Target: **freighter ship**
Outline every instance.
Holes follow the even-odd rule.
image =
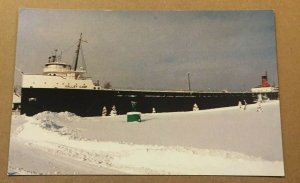
[[[61,61],[60,57],[56,55],[56,52],[48,58],[48,62],[44,65],[43,74],[23,74],[22,80],[21,101],[21,114],[25,114],[29,116],[45,111],[60,112],[68,111],[80,116],[101,116],[104,106],[109,111],[114,106],[117,110],[118,114],[125,114],[132,110],[131,103],[136,101],[137,105],[137,111],[144,113],[151,113],[155,109],[156,112],[191,111],[195,103],[201,110],[206,109],[234,106],[240,101],[244,101],[249,104],[253,103],[260,95],[266,96],[270,99],[278,99],[278,90],[271,90],[266,87],[267,77],[262,78],[264,83],[261,90],[255,89],[251,92],[229,92],[225,91],[215,92],[200,92],[188,90],[186,91],[166,91],[144,90],[112,89],[106,89],[101,87],[99,83],[94,83],[91,78],[85,76],[86,69],[82,67],[78,67],[78,60],[80,52],[82,40],[82,35],[81,33],[75,53],[75,59],[74,66]]]

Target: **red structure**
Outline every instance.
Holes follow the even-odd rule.
[[[266,73],[263,77],[262,75],[262,87],[270,87],[270,83],[269,85],[267,77],[267,71]]]

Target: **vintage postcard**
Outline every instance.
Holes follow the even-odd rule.
[[[284,170],[279,102],[279,92],[276,57],[275,16],[273,11],[97,11],[40,9],[20,9],[19,16],[14,90],[13,97],[8,175],[122,175],[126,174],[139,175],[232,175],[255,176],[284,176]]]

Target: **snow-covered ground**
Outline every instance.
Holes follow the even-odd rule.
[[[31,117],[14,114],[12,120],[8,175],[60,174],[64,175],[69,174],[154,174],[191,175],[243,175],[284,176],[279,105],[279,101],[271,101],[262,104],[263,112],[256,112],[257,104],[248,105],[246,110],[240,110],[236,107],[231,107],[216,109],[186,112],[142,114],[142,122],[126,122],[126,114],[112,117],[79,117],[67,112],[61,113],[44,112]]]

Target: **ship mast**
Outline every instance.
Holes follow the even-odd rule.
[[[187,73],[188,79],[188,91],[191,91],[190,76],[190,73]]]
[[[79,54],[80,49],[82,40],[82,34],[81,32],[80,36],[76,51],[75,53],[76,53],[75,63],[74,70],[75,72],[77,70],[77,66],[78,62]]]

